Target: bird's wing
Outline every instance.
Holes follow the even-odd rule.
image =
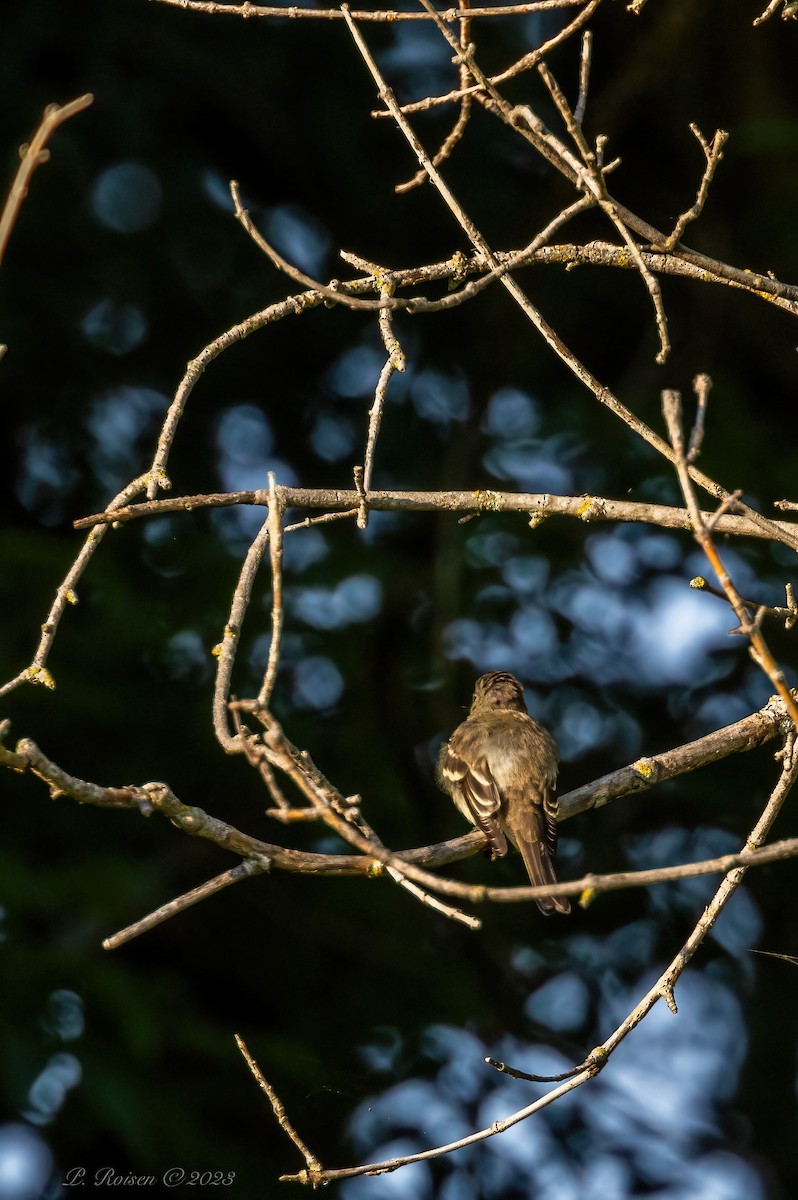
[[[439,768],[440,775],[461,810],[487,838],[493,858],[503,856],[507,851],[507,842],[499,820],[501,809],[501,795],[484,755],[471,763],[459,755],[451,740],[444,749]]]
[[[553,859],[556,855],[558,840],[558,821],[559,805],[556,787],[544,788],[542,801],[543,817],[543,835],[548,851]]]

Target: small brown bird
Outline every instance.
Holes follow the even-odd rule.
[[[464,816],[486,836],[492,860],[507,853],[507,837],[520,850],[532,885],[556,884],[553,862],[556,853],[558,805],[556,787],[558,752],[553,736],[527,714],[520,682],[509,672],[495,671],[481,676],[476,683],[469,717],[457,727],[441,751],[438,764],[438,782]],[[536,901],[543,914],[571,912],[567,897],[542,896]]]

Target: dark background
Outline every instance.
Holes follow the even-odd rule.
[[[50,1197],[70,1168],[101,1169],[155,1176],[168,1167],[236,1173],[230,1195],[301,1194],[275,1178],[301,1166],[231,1040],[240,1032],[326,1167],[385,1157],[460,1136],[529,1103],[535,1089],[489,1074],[485,1053],[540,1071],[565,1069],[614,1029],[682,943],[712,892],[711,880],[614,894],[563,922],[518,905],[484,912],[484,931],[469,934],[384,882],[265,877],[227,891],[111,954],[101,939],[234,863],[162,822],[51,799],[37,779],[4,775],[0,870],[3,940],[0,1164],[21,1123],[52,1151]],[[343,24],[211,17],[137,0],[13,3],[3,11],[0,165],[8,183],[45,104],[93,91],[94,105],[54,134],[51,161],[36,174],[3,263],[2,526],[0,678],[28,664],[54,592],[81,545],[71,520],[99,509],[150,462],[162,415],[188,360],[227,327],[297,289],[268,265],[232,217],[226,181],[238,178],[255,220],[288,256],[319,278],[346,277],[339,247],[395,268],[417,265],[469,249],[433,191],[392,192],[416,167],[393,125],[369,119],[375,91]],[[476,674],[499,666],[515,671],[562,746],[561,790],[733,720],[764,704],[771,688],[727,629],[735,623],[720,601],[688,590],[688,579],[708,570],[687,534],[551,520],[532,532],[521,517],[373,516],[364,534],[351,521],[287,539],[287,627],[275,705],[289,735],[345,794],[360,792],[367,816],[389,846],[419,845],[463,832],[459,818],[432,782],[435,747],[462,717]],[[677,989],[678,1018],[658,1006],[597,1081],[506,1136],[434,1164],[331,1189],[347,1199],[392,1197],[687,1198],[788,1197],[796,1194],[796,968],[750,950],[798,953],[795,872],[789,863],[753,872]],[[337,844],[319,830],[274,827],[252,770],[218,750],[209,724],[213,661],[242,557],[264,514],[227,511],[131,523],[107,538],[82,581],[49,660],[57,691],[24,686],[6,698],[1,713],[70,773],[113,786],[164,778],[179,796],[264,839],[329,850]],[[597,14],[587,131],[624,159],[611,184],[621,201],[665,230],[693,200],[703,161],[688,124],[732,134],[704,215],[684,240],[737,266],[798,279],[797,25],[776,20],[752,29],[759,5],[652,0],[637,19],[607,0]],[[501,488],[680,502],[665,465],[577,385],[498,286],[452,313],[397,320],[409,372],[393,381],[377,454],[374,487]],[[660,430],[659,393],[709,371],[714,381],[703,469],[763,509],[794,490],[795,319],[751,295],[685,281],[663,281],[674,352],[659,368],[651,307],[634,273],[549,267],[523,272],[519,279],[575,352],[627,405]],[[272,326],[222,355],[195,387],[169,463],[175,494],[264,485],[268,469],[283,483],[349,487],[382,357],[373,317],[322,308]],[[564,825],[560,859],[563,876],[711,857],[744,842],[777,776],[771,747]],[[571,197],[519,140],[479,111],[444,174],[494,248],[520,247]],[[455,86],[449,53],[428,28],[372,26],[364,31],[401,100]],[[722,549],[742,594],[777,605],[794,568],[787,552],[740,539]],[[497,70],[558,25],[557,15],[475,25],[482,65]],[[270,591],[265,571],[245,631],[234,687],[252,695],[266,656]],[[452,869],[460,879],[522,882],[519,858],[490,867],[480,858]],[[534,74],[506,89],[556,123]],[[564,241],[612,236],[595,213],[564,230]],[[576,45],[552,55],[550,67],[573,96]],[[445,134],[451,115],[415,120],[430,147]],[[776,631],[773,642],[792,680],[793,641]],[[796,833],[789,803],[775,835]]]

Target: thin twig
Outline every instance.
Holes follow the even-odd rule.
[[[475,931],[482,927],[482,922],[474,916],[447,904],[423,889],[406,877],[405,873],[389,865],[386,869],[387,873],[397,884],[422,903],[432,908],[448,918],[456,921]]]
[[[577,102],[573,113],[574,121],[581,127],[585,115],[589,82],[592,51],[592,34],[590,30],[583,32],[580,49],[579,89]]]
[[[12,229],[29,188],[31,178],[37,167],[48,161],[50,152],[46,148],[46,144],[53,132],[67,120],[88,108],[93,103],[93,94],[87,93],[62,106],[51,104],[45,110],[41,121],[30,143],[20,148],[21,160],[0,217],[0,262],[2,262]]]
[[[533,68],[559,46],[563,44],[588,22],[603,0],[579,0],[585,7],[572,21],[561,28],[548,40],[524,55],[502,71],[492,77],[475,76],[477,82],[464,88],[459,88],[443,95],[426,97],[422,100],[401,105],[401,111],[406,115],[462,100],[466,95],[481,100],[485,91],[495,87]],[[443,14],[424,4],[427,14],[441,28],[445,29]],[[375,117],[385,117],[390,114],[377,110],[371,114]],[[453,35],[446,29],[447,39],[454,46]],[[477,10],[470,10],[472,18],[477,15]],[[458,54],[459,61],[464,61],[464,55]],[[353,12],[352,17],[357,20],[357,16]]]
[[[607,1059],[602,1047],[596,1047],[583,1062],[565,1071],[552,1075],[533,1074],[511,1066],[505,1062],[497,1060],[489,1056],[485,1057],[485,1062],[501,1074],[505,1074],[512,1078],[539,1083],[561,1082],[571,1079],[587,1069],[592,1069],[593,1074],[597,1073],[605,1064]]]
[[[786,8],[787,0],[770,0],[763,12],[753,20],[752,25],[757,26],[763,23],[771,17],[778,9],[780,4],[784,3]]]
[[[55,680],[46,665],[62,618],[68,607],[76,605],[79,601],[77,585],[114,519],[116,510],[127,509],[132,498],[145,490],[148,474],[135,479],[110,502],[102,521],[88,523],[89,533],[65,577],[58,587],[52,604],[43,625],[40,640],[30,664],[0,688],[0,697],[10,692],[24,682],[55,689]]]
[[[268,530],[272,580],[271,635],[266,671],[258,697],[258,704],[265,708],[269,704],[276,680],[279,666],[281,642],[284,615],[283,610],[282,558],[283,552],[283,534],[282,523],[284,504],[281,491],[278,495],[274,473],[269,471],[269,503]]]
[[[231,690],[232,674],[244,619],[248,610],[255,579],[268,543],[272,517],[270,512],[247,551],[232,598],[229,616],[223,632],[222,639],[214,649],[217,664],[212,705],[214,732],[221,746],[229,753],[241,752],[242,747],[238,736],[232,736],[230,732],[228,702]]]
[[[321,294],[325,299],[355,310],[368,311],[377,311],[383,307],[383,302],[360,299],[313,279],[300,269],[286,260],[266,239],[254,224],[248,210],[243,206],[238,182],[232,179],[229,186],[234,203],[236,217],[255,243],[270,260],[277,269],[299,284]]]
[[[706,414],[709,396],[712,385],[712,380],[708,374],[702,373],[695,376],[693,380],[693,388],[696,396],[697,404],[696,414],[689,440],[687,451],[687,463],[693,463],[700,453],[705,431]]]
[[[641,1020],[658,999],[663,997],[663,992],[672,992],[675,983],[713,926],[745,875],[746,866],[738,866],[727,874],[682,948],[644,998],[612,1035],[602,1044],[608,1055]],[[745,843],[746,852],[756,851],[762,845],[798,776],[798,755],[790,762],[784,761],[780,777],[760,818]]]
[[[272,1087],[265,1078],[240,1035],[234,1034],[235,1041],[253,1076],[270,1101],[277,1122],[297,1148],[305,1160],[308,1182],[315,1186],[314,1180],[324,1173],[319,1161],[306,1145],[289,1120],[281,1101]]]
[[[324,285],[287,298],[250,315],[215,338],[189,362],[164,419],[147,479],[147,498],[153,502],[159,490],[169,490],[171,485],[167,472],[167,462],[176,433],[192,391],[209,365],[226,350],[284,317],[300,315],[321,305],[333,294],[337,302],[342,294],[360,293],[374,281],[358,279]],[[488,278],[434,302],[425,297],[393,298],[391,306],[415,313],[437,312],[464,303],[501,273],[508,271],[516,254],[515,266],[555,262],[567,267],[581,263],[625,269],[633,269],[622,249],[598,242],[583,246],[540,247],[536,249],[497,255],[497,266],[490,269],[478,258],[467,264],[468,274],[488,272]],[[719,283],[736,288],[798,315],[798,289],[779,280],[736,268],[680,245],[677,256],[641,252],[646,263],[659,273],[674,274],[704,282]],[[456,278],[462,269],[462,255],[422,267],[392,271],[397,288]],[[655,244],[666,235],[617,205],[625,223]],[[502,115],[517,132],[525,132],[508,114],[518,111],[506,105]],[[382,301],[361,301],[366,309],[377,310],[386,304]]]
[[[657,363],[662,364],[666,361],[670,350],[667,322],[660,288],[655,276],[648,268],[637,244],[620,215],[618,209],[607,188],[604,173],[597,161],[596,155],[589,147],[583,132],[556,80],[544,62],[539,62],[538,71],[552,98],[581,157],[581,180],[585,187],[589,188],[597,203],[619,233],[631,256],[649,293],[654,309],[660,345],[656,358]]]
[[[460,108],[456,121],[442,142],[438,150],[432,158],[434,165],[438,166],[449,158],[457,144],[461,141],[470,120],[472,105],[472,96],[467,92],[460,97]],[[394,190],[399,195],[405,194],[427,181],[427,174],[423,168],[419,168],[411,178],[402,183],[395,185]],[[465,73],[466,67],[461,63],[461,72]],[[466,88],[466,84],[461,81],[461,88]]]
[[[266,809],[266,816],[276,816],[284,821],[291,820],[290,814],[296,811],[290,805],[278,783],[274,770],[262,751],[259,739],[243,724],[237,703],[233,697],[230,707],[235,727],[237,742],[236,749],[241,749],[248,763],[258,771],[277,809]]]
[[[798,619],[798,605],[795,599],[793,585],[788,582],[785,586],[786,606],[767,605],[761,602],[743,598],[743,603],[747,609],[763,616],[771,617],[784,621],[785,629],[789,631],[795,624]],[[729,599],[725,592],[714,587],[703,577],[699,576],[690,580],[690,587],[699,590],[705,591],[728,603]]]
[[[456,146],[463,137],[470,118],[472,107],[472,97],[467,91],[471,77],[467,64],[462,58],[458,66],[459,74],[459,86],[462,93],[459,110],[455,123],[443,141],[438,151],[433,157],[433,162],[436,167],[448,159]],[[459,40],[461,48],[466,48],[470,44],[471,24],[469,9],[470,0],[458,0],[458,6],[462,14],[459,24]],[[408,182],[397,185],[394,190],[398,194],[404,194],[426,181],[428,175],[420,168]]]
[[[798,728],[798,706],[786,683],[783,673],[775,662],[756,621],[751,620],[748,609],[728,573],[713,542],[711,533],[698,508],[690,476],[685,449],[681,418],[681,394],[674,390],[666,389],[662,394],[663,410],[674,453],[675,466],[691,519],[695,538],[712,566],[720,584],[735,612],[742,630],[750,641],[752,658],[768,676],[782,699],[797,730]]]
[[[236,866],[218,875],[186,893],[172,900],[150,914],[102,941],[102,948],[106,950],[114,950],[160,924],[233,884],[269,870],[271,863],[266,857],[256,859],[246,859]]]
[[[706,202],[710,185],[723,154],[723,148],[729,136],[726,131],[717,130],[710,146],[694,122],[689,128],[699,142],[706,159],[706,164],[697,194],[695,203],[678,218],[673,230],[661,246],[653,247],[669,253],[678,245],[686,227],[700,215]]]
[[[593,1077],[597,1071],[595,1067],[586,1069],[548,1094],[505,1118],[456,1140],[427,1150],[379,1162],[354,1167],[335,1169],[325,1169],[319,1178],[319,1182],[326,1183],[366,1175],[376,1175],[394,1171],[401,1167],[414,1163],[433,1160],[501,1134],[545,1108]],[[308,1183],[312,1182],[303,1171],[301,1174],[280,1176],[281,1181]]]
[[[531,142],[535,148],[574,185],[580,180],[580,169],[561,141],[548,131],[538,117],[526,106],[512,107],[495,88],[506,76],[487,77],[474,61],[470,46],[464,53],[428,0],[421,1],[460,60],[464,57],[477,83],[471,92],[484,91],[508,126]],[[725,281],[749,290],[776,296],[794,296],[794,290],[769,275],[755,274],[722,264],[680,244],[676,252],[682,261],[711,276],[720,275]],[[611,199],[618,217],[625,225],[654,246],[663,244],[667,236],[613,199]],[[400,111],[405,114],[427,107],[434,101],[430,99],[401,107]],[[458,98],[458,92],[439,99],[449,101]],[[548,49],[548,45],[535,52],[536,60]],[[588,15],[586,10],[579,17],[580,21]],[[393,115],[390,110],[379,115]],[[569,34],[575,30],[568,27]]]
[[[360,529],[366,528],[368,517],[367,496],[371,483],[375,450],[385,404],[388,385],[395,371],[402,373],[406,370],[406,357],[394,332],[392,310],[386,305],[380,308],[378,319],[381,338],[387,354],[387,359],[383,366],[376,386],[374,399],[369,415],[367,443],[362,470],[356,477],[356,485],[362,494],[357,523]],[[366,261],[348,252],[341,251],[341,256],[346,262],[372,274],[382,301],[390,302],[395,289],[395,284],[390,273],[377,264]]]
[[[239,701],[233,707],[240,711],[250,712],[263,726],[262,749],[271,764],[285,773],[308,799],[312,808],[320,814],[322,820],[348,843],[372,860],[371,873],[385,872],[418,900],[435,908],[443,914],[474,929],[482,927],[480,921],[436,900],[428,895],[429,890],[444,892],[451,890],[445,881],[409,863],[403,858],[387,849],[362,815],[358,797],[345,799],[322,774],[305,753],[301,753],[286,739],[280,726],[273,716],[257,702]],[[455,887],[455,893],[470,899],[470,889]]]

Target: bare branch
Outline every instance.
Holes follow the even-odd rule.
[[[776,606],[766,605],[760,602],[747,599],[742,599],[745,607],[756,613],[758,617],[773,617],[784,622],[784,626],[787,631],[793,628],[798,618],[798,605],[795,600],[793,585],[789,582],[785,586],[786,606]],[[698,576],[690,581],[690,587],[707,592],[728,603],[728,597],[726,593],[710,585],[705,578]]]
[[[430,874],[430,869],[468,857],[484,847],[484,836],[476,831],[445,843],[397,852],[387,851],[362,819],[359,807],[344,799],[315,768],[308,756],[291,745],[273,719],[264,714],[269,726],[270,754],[310,799],[314,812],[360,850],[357,855],[307,853],[264,842],[242,832],[197,807],[184,805],[165,783],[155,782],[124,788],[107,788],[73,777],[46,757],[32,741],[23,738],[12,752],[2,744],[10,722],[0,722],[0,765],[17,772],[29,770],[47,784],[51,793],[95,806],[134,809],[146,816],[158,811],[184,833],[207,840],[262,870],[269,868],[307,874],[356,875],[372,877],[390,869],[421,887],[471,903],[531,901],[555,885],[543,888],[471,886]],[[692,743],[637,762],[560,798],[560,820],[627,795],[647,790],[655,784],[720,760],[732,753],[749,750],[779,735],[788,721],[783,703],[775,697],[764,709]],[[793,838],[752,856],[749,847],[739,855],[693,864],[605,876],[586,875],[583,879],[557,885],[558,893],[581,895],[586,903],[598,892],[725,870],[730,865],[753,865],[795,855],[798,845]],[[124,931],[125,941],[188,906],[182,897],[170,905]],[[219,889],[212,883],[189,894],[192,904]],[[240,702],[235,708],[258,713],[257,702]],[[248,743],[238,726],[237,748],[247,753]],[[247,755],[256,766],[257,755],[251,750]],[[238,873],[230,882],[247,876]]]
[[[565,820],[593,808],[599,808],[620,797],[647,790],[656,784],[721,760],[730,755],[748,751],[786,733],[790,725],[783,701],[774,696],[764,708],[734,723],[694,741],[651,756],[647,756],[560,797],[560,820]]]
[[[337,1169],[325,1169],[320,1177],[320,1181],[325,1183],[365,1175],[376,1175],[391,1172],[411,1163],[427,1161],[441,1157],[503,1133],[541,1110],[575,1089],[595,1075],[597,1067],[593,1066],[583,1070],[548,1094],[505,1118],[452,1142],[423,1151],[375,1163],[365,1164],[361,1166]],[[296,1175],[281,1175],[280,1180],[307,1184],[312,1182],[307,1172],[302,1172]]]
[[[488,244],[439,174],[400,108],[380,71],[346,5],[342,9],[353,39],[378,89],[379,94],[438,192],[466,234],[485,265],[491,269],[499,265]],[[624,405],[579,361],[531,302],[512,276],[503,274],[500,280],[527,317],[566,366],[594,395],[596,399],[627,424],[631,429],[669,461],[673,461],[673,453],[670,446]],[[719,501],[727,494],[723,488],[693,466],[687,468],[695,481]],[[487,86],[488,82],[469,53],[468,64],[473,74]],[[459,47],[444,25],[442,32],[459,55]],[[426,9],[437,15],[429,0],[420,0]],[[617,208],[619,219],[625,222],[624,212]],[[496,96],[495,89],[490,89],[492,95]]]
[[[243,207],[240,195],[240,188],[237,181],[231,180],[229,185],[234,203],[236,217],[255,243],[271,261],[275,267],[294,281],[321,295],[326,301],[336,303],[355,310],[376,311],[383,307],[383,302],[360,299],[341,291],[336,287],[328,286],[312,278],[284,258],[265,238],[254,224],[248,210]]]
[[[336,20],[344,19],[340,8],[326,9],[296,5],[285,7],[265,6],[247,2],[239,4],[218,3],[213,0],[155,0],[159,3],[188,10],[216,15],[227,14],[247,19],[255,17],[287,19]],[[582,6],[587,0],[529,0],[525,3],[476,8],[470,11],[471,18],[503,17]],[[431,19],[426,13],[393,9],[366,9],[353,12],[354,19],[363,22],[387,23],[391,24],[401,21],[423,21]],[[451,25],[460,21],[461,12],[453,7],[440,12],[440,18]]]
[[[482,100],[482,93],[501,84],[534,67],[554,50],[570,38],[588,22],[602,0],[587,0],[582,11],[548,40],[516,61],[503,71],[491,77],[483,77],[481,72],[475,77],[477,82],[467,87],[462,87],[447,94],[401,105],[401,111],[406,114],[423,111],[461,100],[467,95]],[[434,20],[444,32],[450,44],[454,45],[443,19],[444,14],[424,4],[426,10],[424,16]],[[377,118],[390,115],[383,111],[377,110],[371,114]],[[465,62],[465,47],[461,47],[462,53],[458,53],[458,61]],[[477,10],[470,10],[470,16],[478,16]],[[353,19],[358,20],[357,16],[353,13]]]
[[[582,521],[646,523],[669,529],[691,530],[690,516],[686,508],[589,496],[557,496],[547,493],[503,492],[492,490],[474,491],[369,491],[368,506],[374,511],[471,513],[475,515],[494,513],[523,513],[539,521],[550,516],[562,516]],[[104,524],[122,524],[131,520],[197,509],[243,505],[268,506],[268,490],[185,496],[132,505],[78,519],[73,526],[80,530]],[[286,508],[325,509],[324,515],[284,526],[284,533],[294,532],[311,524],[356,515],[361,499],[360,491],[354,490],[281,487]],[[789,545],[798,545],[798,522],[756,520],[748,509],[746,515],[724,515],[717,523],[718,532],[757,538],[775,538]],[[714,514],[702,511],[702,517],[708,522]],[[730,492],[729,499],[738,504],[738,497]]]

